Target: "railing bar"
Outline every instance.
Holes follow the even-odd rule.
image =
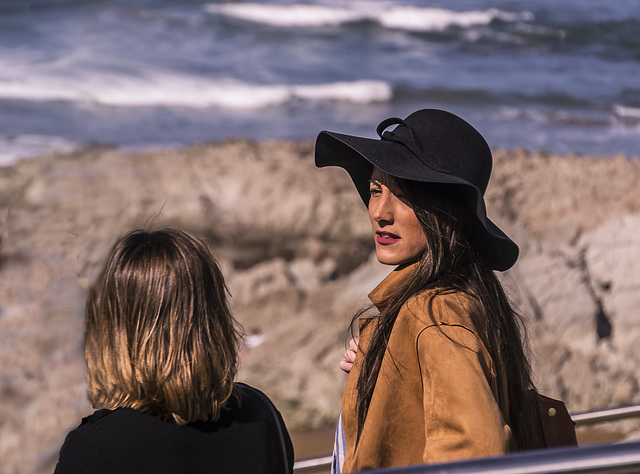
[[[327,455],[329,456],[316,457],[304,459],[299,460],[295,462],[294,466],[294,470],[299,473],[306,472],[311,472],[322,468],[324,469],[330,467],[332,460],[332,455]]]
[[[566,473],[583,474],[640,472],[640,442],[633,442],[572,448],[555,449],[517,453],[505,456],[492,458],[484,458],[450,463],[415,466],[371,471],[371,473],[386,474],[396,473],[401,474],[469,473],[516,474],[543,474]]]
[[[640,404],[610,408],[574,413],[570,415],[577,426],[585,425],[617,420],[625,418],[640,416]],[[296,473],[312,472],[321,469],[325,469],[330,467],[332,459],[331,454],[317,457],[304,459],[295,462],[294,469]],[[591,471],[565,471],[568,472],[593,472]],[[551,472],[564,472],[562,471],[548,471]],[[521,471],[525,473],[530,471]]]
[[[596,423],[631,417],[640,416],[640,405],[630,405],[628,406],[624,406],[599,410],[593,410],[593,411],[571,414],[571,417],[576,424],[576,425]]]
[[[468,473],[475,472],[479,473],[540,474],[565,473],[610,473],[640,472],[640,442],[631,442],[575,448],[568,448],[518,453],[495,458],[486,458],[435,465],[412,466],[394,469],[389,469],[374,471],[381,474],[394,472],[407,474],[460,473]],[[311,472],[321,468],[326,469],[331,465],[331,457],[305,459],[304,462],[317,461],[317,463],[301,464],[303,461],[295,462],[294,469],[296,473]]]

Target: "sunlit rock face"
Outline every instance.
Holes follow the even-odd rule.
[[[242,323],[248,336],[238,377],[266,391],[282,411],[290,429],[310,429],[335,423],[346,376],[337,367],[350,334],[350,318],[368,302],[366,295],[392,269],[376,263],[367,215],[344,170],[314,168],[312,142],[255,142],[236,140],[170,151],[124,154],[105,148],[94,148],[68,154],[44,156],[0,168],[0,454],[3,472],[51,472],[64,437],[91,409],[85,397],[85,368],[82,350],[83,312],[87,289],[96,278],[115,239],[131,228],[170,225],[184,228],[206,240],[225,271],[236,317]],[[542,392],[565,399],[571,412],[640,401],[637,366],[640,361],[640,331],[636,322],[640,300],[640,161],[635,159],[559,156],[515,150],[495,152],[494,173],[486,196],[490,217],[521,245],[521,258],[514,268],[501,275],[511,297],[527,321],[529,343],[537,383]]]

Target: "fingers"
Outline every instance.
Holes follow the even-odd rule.
[[[343,359],[349,362],[353,363],[355,360],[357,353],[357,347],[356,350],[349,348],[347,349],[346,349],[343,355]]]
[[[357,338],[352,338],[349,342],[349,347],[345,351],[343,355],[343,360],[339,364],[339,368],[348,374],[352,368],[354,362],[356,357],[359,339]]]
[[[354,352],[358,352],[357,351],[359,340],[359,338],[352,338],[349,342],[349,348],[353,350]]]
[[[345,360],[342,360],[339,364],[339,368],[345,372],[348,373],[350,372],[353,366],[353,363]]]

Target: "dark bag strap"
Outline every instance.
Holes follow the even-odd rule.
[[[279,441],[281,446],[284,466],[287,473],[293,472],[289,464],[287,448],[284,435],[282,428],[282,422],[280,417],[278,414],[274,405],[268,397],[262,392],[247,384],[236,382],[236,384],[241,386],[245,389],[251,391],[259,396],[259,397],[269,409],[274,419],[276,428],[278,433]]]
[[[529,400],[534,416],[534,437],[532,445],[532,449],[540,449],[576,446],[578,445],[575,431],[575,425],[565,405],[561,400],[557,400],[546,396],[539,393],[535,390],[529,390]]]

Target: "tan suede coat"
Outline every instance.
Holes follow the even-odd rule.
[[[471,311],[481,311],[480,306],[467,296],[457,293],[436,296],[433,303],[433,321],[427,312],[428,300],[432,292],[426,291],[411,298],[399,313],[390,337],[359,442],[356,447],[357,422],[356,401],[356,385],[363,357],[360,352],[348,378],[342,404],[342,414],[347,446],[343,473],[386,467],[450,461],[476,457],[499,455],[507,452],[511,439],[511,430],[504,421],[497,403],[496,369],[470,318]],[[410,266],[393,272],[368,296],[379,309],[384,297],[398,287],[414,268]],[[370,324],[360,335],[360,347],[365,351],[375,324]]]

